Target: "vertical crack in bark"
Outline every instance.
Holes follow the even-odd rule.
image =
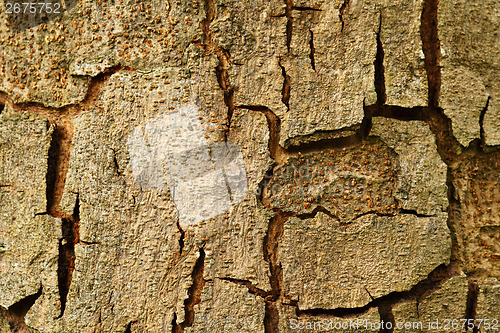
[[[73,126],[68,116],[57,120],[56,121],[48,154],[48,169],[46,175],[46,194],[47,210],[48,214],[56,218],[69,218],[69,216],[60,209],[59,205],[63,195],[67,172],[69,168],[69,163],[73,132]]]
[[[466,310],[465,317],[463,318],[471,320],[475,322],[476,317],[477,301],[479,290],[478,285],[474,283],[475,282],[469,280],[469,285],[468,283],[469,288],[467,296]],[[475,328],[471,331],[474,333],[478,331],[478,327],[473,327]],[[466,332],[470,332],[469,328],[467,326],[466,331]]]
[[[381,106],[385,104],[387,98],[386,94],[384,70],[384,52],[383,45],[381,39],[382,18],[382,14],[380,12],[379,21],[379,26],[378,31],[376,34],[376,38],[377,50],[375,59],[374,64],[375,70],[375,89],[377,97],[376,105],[380,108]]]
[[[264,324],[265,333],[278,333],[280,332],[279,327],[279,313],[276,302],[269,302],[269,301],[265,303],[265,307]]]
[[[184,321],[177,325],[176,318],[176,314],[174,314],[174,318],[172,324],[173,325],[172,330],[173,333],[179,333],[183,332],[186,327],[190,327],[193,325],[195,317],[195,312],[194,307],[201,302],[201,295],[206,281],[203,279],[204,270],[205,252],[203,248],[199,248],[199,256],[195,263],[191,276],[192,280],[192,284],[188,290],[188,298],[184,301],[185,317]]]
[[[278,302],[282,295],[282,284],[283,276],[282,267],[278,257],[278,250],[279,242],[283,234],[284,224],[292,214],[279,210],[275,210],[275,215],[269,220],[268,229],[264,238],[263,247],[263,252],[264,260],[269,264],[271,293],[266,299],[264,323],[265,331],[269,333],[279,332],[279,315],[276,303]]]
[[[291,48],[291,44],[293,29],[293,24],[294,20],[292,11],[294,7],[293,2],[293,0],[284,0],[285,2],[285,17],[287,18],[286,31],[286,44],[288,53],[290,53]]]
[[[95,104],[99,95],[102,86],[112,75],[121,70],[134,70],[120,65],[105,69],[102,73],[90,79],[87,91],[83,100],[77,104],[72,104],[57,108],[46,107],[42,104],[33,102],[16,104],[4,93],[0,93],[0,102],[9,104],[13,110],[21,113],[29,111],[48,118],[50,124],[54,127],[48,153],[46,180],[46,213],[55,218],[61,218],[62,237],[59,241],[58,275],[58,286],[61,305],[61,312],[58,318],[62,317],[65,311],[67,296],[70,286],[75,265],[75,244],[80,243],[79,230],[79,196],[77,195],[75,206],[71,216],[60,209],[60,203],[64,192],[64,188],[69,165],[73,134],[74,130],[71,120],[72,116],[77,115],[87,107]],[[89,245],[98,243],[80,242]],[[36,213],[40,215],[45,213]]]
[[[459,216],[461,209],[459,201],[456,198],[455,193],[454,180],[455,176],[452,168],[448,166],[447,171],[447,175],[446,184],[448,189],[447,194],[449,204],[447,208],[447,212],[448,216],[447,221],[447,226],[450,231],[451,245],[451,251],[450,262],[459,265],[463,265],[460,245],[458,239],[458,230],[456,230],[461,228],[456,221],[459,221]]]
[[[485,106],[482,110],[479,118],[480,134],[480,141],[482,146],[484,147],[486,144],[484,126],[484,118],[486,113],[488,109],[489,104],[491,97],[492,96],[488,96],[487,101]]]
[[[182,332],[182,329],[180,329],[178,324],[177,323],[177,315],[174,311],[172,322],[171,324],[172,326],[172,333],[181,332]]]
[[[2,103],[0,103],[0,114],[3,112],[5,105]]]
[[[136,322],[137,321],[132,321],[130,322],[129,322],[124,332],[125,333],[131,333],[131,328],[132,324]]]
[[[290,110],[289,101],[290,101],[291,83],[290,76],[286,73],[286,69],[285,68],[282,64],[281,62],[281,58],[278,58],[278,64],[281,69],[283,78],[282,97],[282,101],[285,105],[288,111]]]
[[[463,148],[453,135],[451,120],[445,115],[443,110],[439,106],[439,97],[441,85],[441,80],[440,59],[441,55],[440,44],[438,33],[438,18],[437,16],[439,0],[424,0],[421,17],[420,35],[422,42],[422,50],[424,54],[424,66],[427,74],[428,90],[428,107],[425,111],[426,120],[436,139],[436,144],[440,155],[444,162],[448,164],[452,163]]]
[[[228,69],[231,63],[230,59],[231,57],[229,52],[215,43],[213,40],[213,33],[210,28],[210,25],[215,18],[216,13],[214,0],[205,0],[204,5],[206,13],[205,19],[201,22],[200,27],[203,33],[203,47],[207,53],[216,55],[219,62],[215,69],[217,80],[220,88],[222,89],[223,93],[224,102],[227,107],[227,114],[224,132],[224,138],[226,142],[231,124],[232,116],[234,112],[234,89],[231,84],[229,78]]]
[[[185,240],[184,242],[185,236],[185,232],[180,225],[179,216],[178,217],[176,222],[177,226],[177,227],[180,233],[179,244],[180,249],[179,250],[179,255],[182,255],[185,244]]]
[[[341,24],[341,32],[343,32],[345,26],[344,13],[350,2],[350,0],[344,0],[344,1],[340,8],[339,9],[339,17]]]
[[[12,332],[23,333],[27,333],[31,332],[30,328],[26,325],[25,321],[25,317],[27,313],[41,295],[42,293],[42,287],[40,284],[39,290],[34,294],[28,296],[11,305],[7,310],[3,310],[0,306],[0,316],[6,319]]]
[[[183,252],[185,244],[185,239],[186,233],[182,228],[180,224],[180,216],[179,211],[176,206],[174,206],[177,216],[176,225],[180,234],[179,241],[178,239],[179,247],[179,256],[181,256]],[[175,199],[175,189],[171,189],[171,198],[173,202]],[[134,199],[134,205],[135,203],[135,197]]]
[[[389,321],[392,325],[389,326],[392,328],[388,328],[388,325],[386,324],[381,328],[380,333],[391,333],[394,331],[395,323],[396,325],[395,320],[391,305],[384,303],[383,303],[378,306],[379,314],[381,322],[388,323]]]
[[[310,36],[310,42],[309,40],[310,52],[309,57],[311,61],[311,66],[314,71],[316,70],[315,65],[315,55],[314,38],[314,34],[312,30],[310,29],[309,28]]]
[[[428,84],[428,105],[436,109],[439,105],[439,97],[441,82],[440,59],[441,54],[440,47],[440,42],[438,36],[438,23],[437,18],[438,4],[439,0],[424,0],[421,18],[421,24],[420,31],[422,43],[422,49],[425,57],[424,61]]]
[[[72,275],[75,267],[76,254],[75,253],[75,245],[80,242],[79,229],[79,219],[80,221],[79,213],[80,209],[79,198],[78,194],[72,216],[66,218],[62,218],[61,222],[62,230],[62,237],[59,241],[58,274],[58,286],[61,305],[61,311],[58,317],[59,318],[63,317],[66,306],[67,298],[72,279]]]
[[[278,116],[275,115],[274,112],[265,106],[244,105],[240,105],[235,107],[235,109],[245,109],[260,112],[264,114],[268,123],[269,133],[270,136],[268,145],[271,158],[276,161],[278,165],[282,164],[286,159],[288,154],[284,148],[279,144],[280,136],[281,125],[281,121]]]
[[[230,56],[228,52],[221,48],[221,55],[218,55],[219,63],[216,68],[216,72],[217,80],[221,89],[223,90],[223,94],[224,102],[227,107],[227,114],[225,127],[224,132],[224,140],[227,141],[227,137],[231,126],[232,117],[235,109],[234,102],[234,90],[231,84],[229,79],[228,68],[230,61]]]

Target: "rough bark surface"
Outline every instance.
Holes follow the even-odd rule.
[[[137,1],[59,1],[60,13],[7,13],[16,1],[0,0],[0,333],[27,332],[261,332],[426,332],[447,331],[488,332],[476,319],[500,320],[500,114],[498,1],[378,0]],[[474,327],[445,330],[443,319],[470,320]],[[420,324],[409,329],[396,328],[396,323]],[[437,330],[428,325],[437,319],[441,324]],[[358,328],[342,325],[363,322]]]

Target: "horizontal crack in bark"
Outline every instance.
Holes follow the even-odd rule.
[[[252,294],[256,295],[265,299],[270,295],[272,294],[271,292],[267,291],[265,291],[253,285],[249,280],[245,280],[226,277],[215,277],[220,280],[227,281],[240,285],[245,286],[251,294]]]

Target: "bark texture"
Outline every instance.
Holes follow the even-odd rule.
[[[436,320],[457,319],[461,327],[450,331],[487,332],[475,319],[500,320],[500,41],[498,32],[500,3],[494,0],[286,0],[90,1],[60,0],[60,13],[7,13],[16,1],[0,0],[0,283],[0,332],[311,332],[310,326],[319,332],[434,332],[428,323]],[[342,326],[350,320],[381,325],[356,329]],[[396,328],[396,323],[422,322],[424,327]],[[462,328],[460,319],[472,321],[476,327]]]

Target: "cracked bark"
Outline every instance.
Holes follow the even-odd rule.
[[[310,52],[309,56],[311,61],[311,66],[314,71],[316,70],[315,65],[315,58],[314,60],[315,55],[314,38],[314,34],[312,30],[311,29],[309,30],[310,34],[310,40],[309,44],[310,48]]]
[[[281,64],[281,58],[278,59],[278,64],[282,71],[283,80],[282,97],[282,101],[285,105],[287,109],[288,111],[289,109],[290,94],[291,90],[290,77],[286,72],[286,71],[285,67]]]
[[[467,300],[465,318],[466,319],[475,321],[476,317],[477,303],[478,294],[479,290],[478,285],[473,282],[474,281],[469,281],[469,288],[467,298]],[[467,326],[466,331],[467,332],[471,331],[473,332],[477,332],[478,330],[476,326],[473,330],[469,330]]]
[[[42,293],[42,286],[40,286],[38,292],[32,295],[27,296],[9,307],[7,310],[3,310],[0,306],[0,315],[8,321],[10,328],[12,332],[21,333],[29,333],[30,331],[29,327],[26,324],[24,319],[26,314],[41,295]]]
[[[200,297],[206,281],[205,281],[203,277],[205,261],[205,252],[203,248],[199,248],[199,256],[195,264],[191,275],[192,283],[188,290],[188,298],[184,302],[185,318],[182,323],[176,323],[176,316],[174,313],[174,318],[172,324],[172,333],[179,333],[183,332],[185,328],[193,325],[195,317],[195,311],[194,306],[200,303],[201,299]]]
[[[380,14],[379,19],[379,27],[376,36],[377,51],[374,63],[375,71],[375,89],[377,97],[376,105],[380,107],[380,106],[384,105],[387,99],[385,84],[384,69],[384,51],[380,35],[381,34],[382,20],[382,14]]]
[[[432,108],[437,108],[439,105],[439,95],[441,83],[441,73],[439,65],[441,53],[438,32],[438,25],[437,18],[438,4],[439,0],[424,0],[421,21],[421,31],[422,47],[425,58],[425,68],[427,73],[428,87],[428,105]]]
[[[275,215],[269,221],[262,250],[263,257],[269,268],[270,291],[258,288],[250,280],[222,277],[218,279],[246,287],[249,293],[265,300],[264,328],[265,332],[279,332],[280,323],[280,308],[288,298],[283,291],[283,268],[278,253],[284,226],[289,218],[311,219],[323,214],[336,221],[340,218],[319,204],[311,213],[296,214],[273,208],[266,193],[269,182],[277,168],[284,165],[289,158],[362,145],[369,137],[373,117],[381,117],[409,122],[426,121],[434,135],[439,154],[448,166],[446,184],[448,188],[448,228],[451,233],[451,264],[438,266],[429,276],[407,291],[391,293],[383,297],[373,298],[368,305],[361,307],[326,309],[300,309],[297,301],[288,301],[300,318],[316,317],[341,318],[361,315],[378,307],[381,320],[394,322],[394,307],[414,300],[418,306],[423,298],[437,291],[443,284],[467,266],[461,238],[467,231],[460,221],[465,220],[469,208],[476,210],[471,219],[479,219],[485,207],[463,202],[463,190],[456,185],[462,175],[475,168],[484,169],[498,159],[494,154],[498,148],[485,147],[484,119],[493,97],[488,98],[479,118],[481,138],[463,148],[454,137],[450,121],[438,104],[441,85],[440,61],[441,53],[437,25],[438,0],[424,0],[421,16],[420,32],[428,83],[428,106],[403,107],[398,105],[387,105],[385,75],[389,81],[390,51],[387,43],[387,56],[382,43],[382,14],[379,15],[379,26],[376,34],[376,49],[373,81],[377,98],[374,104],[364,106],[364,117],[361,125],[342,129],[356,134],[336,138],[340,131],[319,130],[310,135],[298,136],[297,141],[285,149],[279,143],[282,114],[264,105],[235,105],[229,69],[232,64],[230,52],[214,42],[222,36],[214,36],[211,26],[216,24],[223,25],[230,21],[216,18],[216,3],[212,0],[205,0],[205,16],[200,23],[203,43],[191,42],[217,57],[218,63],[215,67],[215,78],[222,93],[225,109],[224,138],[227,139],[235,110],[244,109],[261,113],[266,117],[269,133],[268,153],[275,162],[260,181],[258,200],[263,206],[274,211]],[[35,217],[51,216],[62,220],[62,238],[59,244],[58,284],[61,301],[61,317],[64,313],[75,261],[75,244],[90,245],[99,243],[79,240],[79,195],[72,216],[62,211],[60,204],[65,184],[73,138],[72,119],[87,108],[95,106],[101,91],[101,86],[114,74],[122,70],[133,70],[129,67],[116,65],[91,78],[86,94],[82,101],[57,108],[47,107],[40,103],[15,104],[12,95],[0,92],[0,114],[4,115],[4,105],[18,112],[32,111],[47,118],[54,129],[49,152],[46,194],[46,212],[41,212],[43,208],[34,213]],[[286,30],[279,42],[286,45],[288,53],[276,55],[283,82],[281,89],[281,101],[290,112],[291,78],[281,57],[291,56],[292,38],[295,46],[294,23],[301,21],[294,11],[322,12],[320,16],[332,12],[300,3],[296,6],[292,0],[285,0],[285,13],[275,17],[286,17]],[[206,249],[202,248],[191,273],[192,283],[188,290],[188,298],[184,301],[185,320],[177,324],[177,315],[173,312],[172,331],[177,333],[194,324],[195,306],[200,303],[200,296],[205,284],[203,276]],[[316,21],[305,27],[305,50],[301,51],[307,68],[309,54],[310,66],[317,74],[324,70],[323,52],[318,51],[324,41],[324,34]],[[469,320],[475,318],[478,295],[478,282],[486,273],[476,268],[466,272],[470,280],[466,316]],[[351,17],[351,2],[345,0],[332,11],[338,28],[343,36],[351,34],[355,17]],[[182,229],[178,220],[173,222],[180,234],[178,261],[182,262],[198,240],[192,240],[189,228]],[[397,215],[410,215],[421,218],[435,217],[412,209],[403,209],[399,203],[393,213],[384,213],[373,210],[354,216],[359,218],[369,214],[384,217],[393,217]],[[123,176],[124,182],[129,175],[128,166],[118,156],[123,150],[113,151],[112,164],[115,176]],[[108,324],[106,311],[99,310],[99,330]],[[0,185],[2,191],[16,190],[8,180]],[[133,322],[127,317],[120,327],[126,327],[125,332],[130,332]],[[174,3],[165,10],[169,14],[175,12],[176,8]],[[315,139],[318,134],[330,135],[335,138]],[[471,183],[476,185],[478,176],[470,174]],[[132,194],[134,207],[137,194]],[[349,8],[349,23],[345,19]],[[370,285],[364,288],[369,295]],[[232,198],[231,187],[228,191]],[[368,66],[373,62],[371,57]],[[225,14],[221,5],[221,13]]]
[[[489,104],[491,99],[491,96],[488,96],[487,101],[485,106],[481,112],[479,119],[480,133],[480,139],[481,145],[483,148],[486,144],[484,126],[484,118],[486,113],[488,109]]]
[[[210,25],[216,17],[215,4],[213,0],[205,0],[204,3],[206,13],[206,17],[201,23],[201,28],[203,32],[203,47],[207,53],[216,55],[219,62],[215,69],[218,83],[223,93],[224,102],[227,107],[227,115],[224,133],[224,137],[226,141],[229,130],[231,126],[231,121],[233,113],[235,109],[233,96],[234,94],[234,89],[231,84],[228,72],[228,69],[231,63],[231,56],[228,51],[213,42],[213,33],[210,28]]]
[[[73,272],[75,268],[75,262],[76,258],[75,251],[75,245],[80,243],[79,228],[79,222],[80,218],[79,215],[80,209],[79,198],[77,194],[77,198],[72,216],[62,218],[62,238],[59,242],[58,276],[58,286],[61,304],[61,311],[59,318],[63,317],[66,307],[67,297],[71,284]]]
[[[339,18],[341,22],[341,32],[345,31],[344,30],[345,25],[344,14],[345,10],[346,10],[350,3],[350,0],[344,0],[344,1],[339,9]]]
[[[267,292],[253,285],[250,281],[246,280],[237,279],[224,277],[217,277],[218,279],[231,282],[236,284],[245,286],[251,294],[254,294],[265,299],[270,295],[271,295],[271,292]]]
[[[294,6],[293,4],[293,0],[284,0],[285,4],[285,17],[287,18],[286,31],[286,45],[288,52],[289,53],[290,53],[291,43],[293,31],[293,20],[294,22],[292,10]]]

